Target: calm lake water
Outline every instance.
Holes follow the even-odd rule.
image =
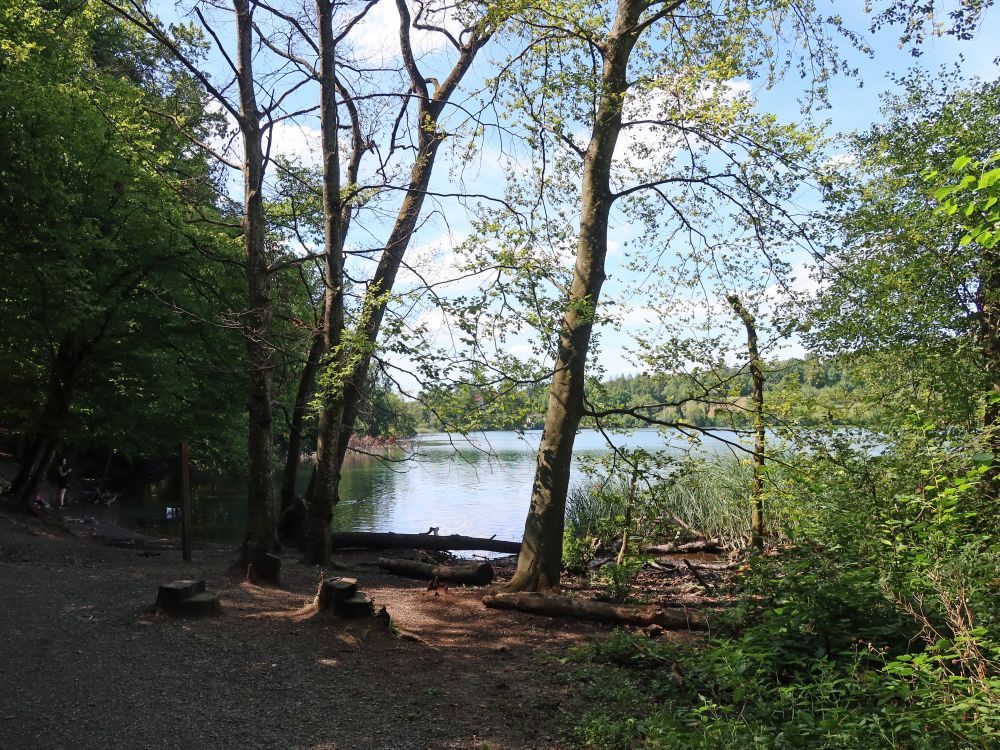
[[[366,457],[348,457],[341,486],[342,502],[335,508],[333,526],[336,531],[392,531],[402,533],[426,532],[429,526],[439,527],[442,535],[453,533],[520,541],[529,501],[540,431],[491,432],[465,438],[457,435],[427,434],[414,439],[409,459],[391,463]],[[195,478],[192,487],[194,537],[197,541],[239,544],[245,531],[246,488],[242,479],[229,477]],[[111,509],[121,522],[133,528],[170,537],[179,536],[180,524],[176,514],[176,489],[170,481],[151,486],[138,496],[121,498]],[[651,428],[613,437],[615,445],[681,453],[692,446],[681,433],[665,434]],[[574,453],[575,469],[584,458],[595,458],[609,451],[605,438],[595,430],[584,430],[577,436]],[[692,450],[705,454],[732,454],[725,443],[706,438]],[[304,468],[299,477],[299,493],[304,493],[312,467]],[[736,434],[719,430],[722,439],[738,442]],[[574,480],[582,475],[576,470]]]

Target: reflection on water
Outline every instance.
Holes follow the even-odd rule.
[[[412,459],[387,463],[364,456],[352,456],[346,461],[341,486],[342,502],[334,509],[333,528],[344,531],[393,531],[402,533],[425,532],[430,526],[438,526],[442,535],[454,533],[519,541],[528,505],[540,432],[489,432],[468,439],[439,433],[421,436],[414,441]],[[192,477],[193,530],[196,541],[239,544],[246,527],[246,486],[242,477]],[[175,481],[164,481],[133,497],[122,499],[112,507],[124,525],[165,536],[179,536],[180,521],[174,510],[178,495]],[[667,449],[680,452],[690,444],[679,432],[666,438],[656,430],[637,430],[615,438],[616,445],[653,450]],[[601,433],[586,429],[577,436],[574,453],[576,463],[583,457],[595,457],[609,450]],[[725,443],[706,441],[698,449],[705,452],[729,452]],[[298,476],[297,491],[304,494],[312,467],[305,467]],[[734,433],[720,433],[725,439],[736,440]]]

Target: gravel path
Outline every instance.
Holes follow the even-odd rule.
[[[355,575],[378,605],[386,605],[403,638],[369,622],[305,621],[294,614],[311,600],[320,572],[285,556],[282,589],[258,587],[227,575],[227,566],[236,555],[224,550],[197,550],[194,563],[182,563],[177,551],[143,552],[83,541],[49,525],[0,515],[0,749],[117,748],[298,748],[314,750],[439,750],[539,750],[555,748],[559,708],[573,697],[551,660],[602,628],[485,609],[479,600],[483,590],[455,588],[434,595],[422,584],[384,575],[373,565],[374,555],[358,553],[340,558],[327,575]],[[208,620],[173,620],[148,614],[160,582],[201,576],[222,601],[224,616]]]

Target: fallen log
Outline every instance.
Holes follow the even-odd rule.
[[[397,559],[379,558],[378,563],[379,567],[399,575],[426,580],[438,579],[444,581],[477,585],[487,585],[494,579],[494,569],[489,563],[483,562],[456,563],[445,565],[438,565],[407,559]]]
[[[694,552],[707,552],[711,553],[723,551],[723,546],[720,540],[716,539],[708,539],[679,544],[672,543],[660,545],[655,545],[647,546],[642,549],[643,552],[655,554],[664,554]]]
[[[655,624],[667,629],[707,629],[707,620],[702,614],[681,609],[665,609],[654,606],[629,606],[537,593],[502,593],[483,597],[482,601],[488,608],[523,611],[532,614],[554,617],[568,617],[616,624],[646,626]]]
[[[737,566],[732,563],[721,561],[700,561],[690,562],[685,559],[665,558],[655,558],[646,562],[651,566],[663,570],[683,570],[689,565],[701,571],[718,572],[732,570]]]
[[[386,549],[397,548],[439,550],[480,550],[514,554],[519,553],[521,546],[520,542],[470,537],[458,535],[439,536],[430,534],[408,534],[365,532],[341,532],[332,534],[332,547],[336,549],[351,548]]]

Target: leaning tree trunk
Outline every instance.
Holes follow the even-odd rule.
[[[611,166],[615,147],[622,124],[622,106],[628,87],[627,75],[628,61],[638,33],[636,28],[641,14],[648,4],[645,0],[619,0],[615,23],[603,48],[601,92],[590,142],[584,158],[580,225],[574,277],[565,309],[542,437],[539,449],[530,505],[516,571],[507,587],[510,591],[541,591],[559,589],[565,510],[574,440],[584,409],[584,383],[587,357],[594,319],[605,275],[604,267],[608,242],[608,217],[614,198],[610,185]]]
[[[317,474],[314,491],[309,492],[310,508],[307,530],[307,544],[320,555],[329,555],[330,522],[333,507],[339,500],[339,483],[345,458],[364,396],[364,390],[374,349],[395,280],[416,225],[426,196],[437,152],[445,136],[436,127],[444,107],[469,69],[477,53],[488,41],[490,34],[473,31],[461,48],[458,60],[448,76],[431,95],[427,88],[427,81],[418,68],[409,40],[410,15],[405,0],[395,0],[400,17],[400,44],[403,58],[418,102],[418,120],[421,124],[418,134],[418,146],[405,196],[367,293],[367,302],[359,327],[363,343],[360,351],[351,352],[349,372],[324,409],[326,422],[321,414],[320,438],[317,445]],[[331,439],[323,440],[324,425],[329,431]],[[320,465],[327,467],[320,482]],[[319,560],[315,555],[307,552],[307,559]],[[334,75],[331,61],[330,77]]]
[[[761,358],[760,358],[755,320],[736,294],[729,294],[727,300],[746,328],[749,363],[752,379],[752,410],[755,432],[755,441],[753,457],[753,471],[751,495],[751,545],[762,550],[764,543],[763,482],[765,435],[763,412],[763,394],[764,378]]]
[[[71,407],[73,390],[85,352],[68,333],[60,341],[50,377],[42,414],[28,452],[23,458],[17,475],[6,492],[15,507],[25,510],[29,508],[51,467],[52,461],[59,447]]]
[[[263,195],[264,161],[259,109],[256,100],[252,62],[253,50],[253,21],[249,0],[233,0],[237,25],[237,56],[240,99],[240,123],[244,152],[244,208],[243,233],[248,291],[248,306],[244,327],[247,344],[249,376],[248,401],[248,479],[247,530],[249,539],[269,549],[276,548],[275,522],[276,518],[274,483],[273,416],[272,401],[273,353],[270,344],[271,322],[270,288],[266,248],[266,227]]]
[[[301,460],[303,433],[305,422],[309,407],[309,400],[315,388],[316,377],[324,348],[324,338],[322,333],[318,333],[313,336],[309,351],[302,372],[289,426],[288,443],[280,496],[280,508],[283,512],[294,506],[296,499],[295,487]]]

